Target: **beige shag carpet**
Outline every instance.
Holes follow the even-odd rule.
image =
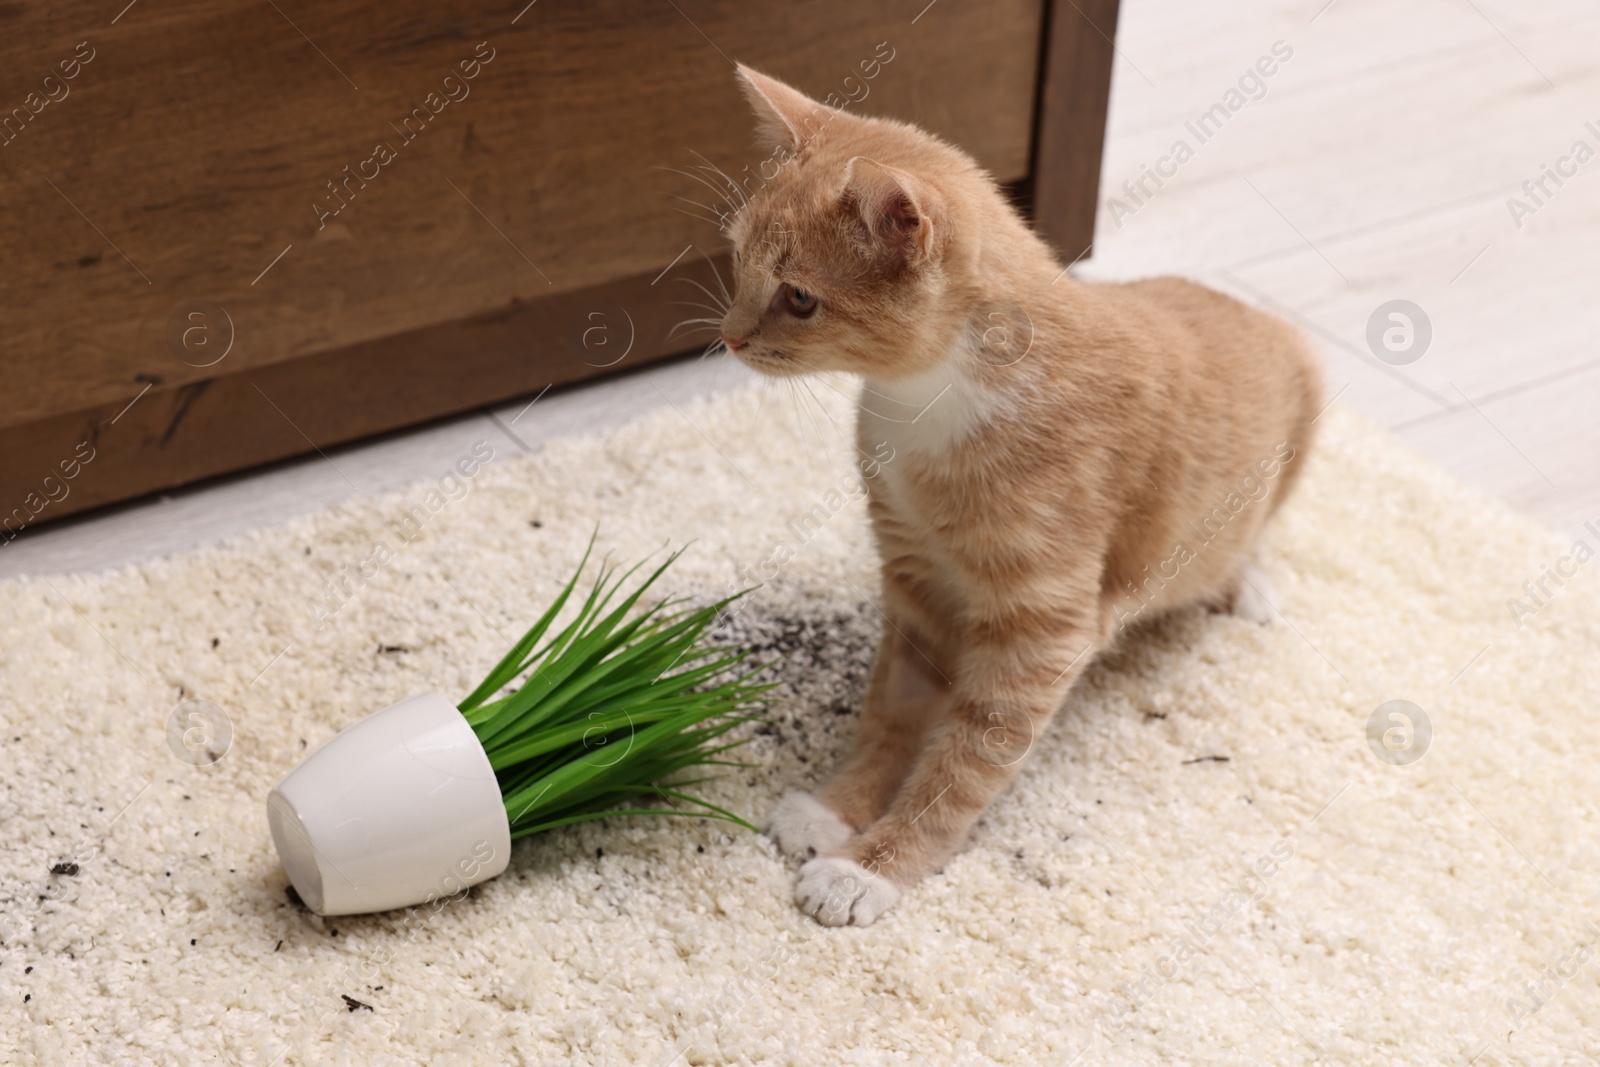
[[[1338,408],[1297,496],[1271,527],[1263,558],[1287,618],[1267,627],[1196,612],[1146,630],[1092,670],[964,851],[870,928],[821,929],[790,903],[793,869],[765,838],[710,822],[609,820],[519,844],[507,873],[436,913],[319,920],[291,902],[263,818],[266,791],[309,750],[362,715],[421,689],[463,695],[548,599],[599,522],[602,545],[626,558],[696,539],[670,576],[676,592],[710,595],[747,579],[767,581],[737,622],[740,638],[785,654],[780,706],[747,751],[761,769],[721,780],[707,795],[758,820],[785,788],[814,784],[848,744],[880,620],[859,589],[877,595],[861,503],[828,493],[849,481],[848,402],[819,388],[826,410],[799,415],[785,394],[751,389],[660,412],[612,436],[558,443],[531,457],[494,455],[471,473],[348,505],[224,546],[99,576],[23,580],[0,586],[0,998],[0,1061],[9,1064],[1307,1064],[1580,1064],[1600,1058],[1600,829],[1595,768],[1600,762],[1600,609],[1593,561],[1515,621],[1506,603],[1573,548],[1451,481]],[[168,740],[172,718],[223,755],[209,766],[180,762]],[[1369,718],[1389,700],[1413,701],[1428,721],[1382,719],[1369,742]],[[831,517],[803,544],[790,524],[820,503]]]

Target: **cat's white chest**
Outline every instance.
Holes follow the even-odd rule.
[[[859,404],[859,422],[870,443],[886,442],[898,452],[932,458],[955,447],[990,420],[1001,406],[1001,398],[967,372],[963,365],[971,354],[960,348],[935,367],[914,376],[885,383],[869,379],[863,383]]]

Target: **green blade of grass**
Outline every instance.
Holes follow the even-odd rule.
[[[747,739],[724,740],[729,731],[759,718],[773,685],[756,679],[771,664],[747,665],[747,654],[708,640],[740,593],[697,608],[670,597],[646,606],[643,599],[684,551],[676,550],[650,572],[639,577],[643,561],[621,571],[602,560],[597,577],[566,623],[556,621],[570,606],[597,539],[592,537],[578,568],[549,607],[459,707],[489,754],[515,837],[614,814],[694,815],[751,826],[736,814],[682,791],[709,778],[672,779],[692,766],[746,766],[720,757]],[[694,811],[616,807],[619,801],[653,792],[694,806]]]
[[[677,662],[693,663],[717,652],[706,649],[692,656],[684,656],[697,641],[703,628],[693,619],[643,635],[633,646],[617,650],[609,639],[602,645],[593,637],[573,644],[562,654],[588,663],[562,661],[544,668],[547,687],[543,693],[517,694],[490,725],[478,728],[480,739],[489,747],[508,745],[547,721],[554,719],[577,697],[606,680],[617,676],[627,687],[644,688],[660,684],[661,692],[699,682],[698,676],[687,683],[648,679],[648,675]],[[741,657],[726,657],[730,664]],[[608,657],[600,659],[595,651]],[[705,678],[717,672],[707,671]]]
[[[551,606],[496,666],[485,679],[459,706],[463,713],[478,706],[486,698],[505,686],[519,672],[516,668],[525,654],[535,645],[565,604],[577,584],[594,546],[596,534],[592,534],[577,568],[571,578]]]
[[[643,619],[613,635],[626,610],[632,609],[649,585],[659,577],[665,567],[660,568],[616,610],[602,618],[600,614],[623,581],[641,566],[637,563],[607,588],[605,584],[607,574],[603,572],[576,620],[565,629],[527,681],[494,718],[481,726],[475,726],[481,739],[487,743],[515,725],[527,726],[526,713],[546,698],[565,680],[601,659],[615,646],[626,643],[639,626],[643,626],[659,607],[645,612]],[[675,553],[667,562],[677,558]]]
[[[585,755],[563,764],[539,780],[526,786],[522,793],[538,791],[540,795],[551,794],[558,797],[604,775],[619,764],[609,761],[611,754],[590,750]],[[656,723],[634,734],[634,743],[642,753],[648,753],[652,747],[685,734],[687,726],[698,720],[700,709],[691,708]],[[512,798],[507,798],[508,807],[512,806]]]
[[[692,711],[674,720],[667,720],[635,735],[633,746],[619,759],[613,759],[610,753],[592,752],[558,767],[538,781],[530,783],[516,794],[506,797],[507,813],[514,825],[539,812],[588,800],[623,788],[638,793],[651,783],[699,760],[695,739],[682,730],[683,722],[696,713]],[[737,724],[729,723],[692,732],[715,737]]]

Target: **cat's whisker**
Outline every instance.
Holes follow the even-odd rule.
[[[673,210],[686,215],[699,221],[711,225],[718,225],[716,220],[705,216],[693,211],[686,210],[673,204]]]
[[[790,394],[793,400],[797,422],[800,428],[801,438],[805,444],[806,456],[808,465],[816,467],[816,459],[810,443],[810,437],[806,432],[805,427],[807,420],[807,414],[803,408],[800,392],[795,380],[789,379]]]
[[[729,205],[730,209],[734,209],[738,206],[721,185],[710,181],[700,173],[693,173],[673,167],[659,166],[656,169],[688,178],[701,184]],[[693,170],[697,172],[706,169],[700,166],[694,166]],[[690,153],[698,156],[698,153]]]
[[[749,204],[749,197],[745,190],[719,166],[713,163],[702,154],[694,150],[690,150],[692,154],[699,158],[707,169],[724,180],[739,198],[741,209]]]
[[[698,250],[711,269],[724,299],[724,307],[731,307],[733,299],[721,276],[720,269],[712,258],[703,251]]]
[[[714,217],[722,218],[722,214],[715,205],[706,203],[676,194],[668,193],[668,197],[709,213]]]
[[[813,376],[821,384],[833,391],[840,396],[848,400],[854,401],[857,398],[838,388],[830,379],[832,375],[825,373],[818,373]],[[863,380],[863,389],[865,389],[865,384]]]
[[[794,424],[809,463],[811,457],[809,443],[804,432],[803,421],[799,416],[798,405],[792,380],[787,378],[781,380],[789,400],[793,414]]]
[[[726,193],[700,175],[690,173],[670,167],[657,167],[659,169],[688,178],[699,183],[705,187],[726,204],[729,212],[725,217],[719,210],[715,213],[722,217],[728,218],[737,213],[739,208]]]
[[[820,406],[804,379],[797,378],[793,379],[796,386],[796,395],[808,420],[816,433],[823,452],[824,459],[832,459],[832,452],[828,439],[813,409]]]
[[[766,402],[772,391],[773,379],[763,375],[760,379],[761,387],[757,410],[750,425],[760,427],[760,417]]]
[[[724,232],[726,227],[726,218],[712,206],[673,194],[668,194],[670,199],[677,200],[706,212],[710,213],[710,217],[691,212],[683,212],[717,227],[719,233]],[[683,207],[676,210],[684,211]]]
[[[826,441],[819,426],[804,404],[804,398],[800,391],[798,378],[785,378],[795,408],[797,424],[801,439],[805,446],[808,465],[816,467],[816,459],[810,446],[810,439],[805,430],[806,423],[810,422],[812,429],[816,432],[819,443],[822,447],[825,459],[829,454]]]
[[[680,277],[673,280],[689,284],[700,290],[714,305],[719,305],[722,309],[725,314],[730,307],[721,305],[720,306],[718,297],[704,286],[693,279],[684,277]]]
[[[818,373],[813,378],[870,414],[885,421],[909,424],[916,419],[900,419],[888,416],[867,406],[864,401],[840,389],[828,380],[829,375]],[[904,402],[871,389],[863,379],[861,383],[862,392],[871,394],[897,404],[905,406]]]
[[[715,331],[719,328],[716,320],[690,319],[677,323],[671,328],[666,336],[666,340],[670,340],[681,330],[685,330],[690,334],[700,331]]]
[[[801,384],[811,398],[814,405],[833,426],[841,441],[848,441],[849,437],[838,424],[826,407],[816,395],[807,381],[802,381]]]
[[[694,344],[699,344],[699,342],[690,335],[694,333],[692,329],[689,334],[685,334],[685,338],[683,338],[683,343],[686,346],[694,346]],[[715,344],[715,340],[709,343],[711,344]]]
[[[714,306],[692,301],[665,301],[664,303],[671,306],[683,306],[699,308],[713,313],[720,317],[725,316],[728,310],[728,306]]]
[[[727,218],[730,220],[742,210],[743,204],[729,195],[729,192],[718,183],[708,183],[703,175],[697,174],[692,176],[711,189],[717,197],[727,205]],[[704,169],[696,167],[697,172]]]
[[[817,374],[817,380],[843,397],[852,401],[856,399],[858,395],[857,391],[852,391],[849,387],[853,385],[864,389],[866,385],[866,379],[859,375],[838,371],[829,371]]]

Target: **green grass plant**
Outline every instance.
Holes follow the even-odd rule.
[[[574,617],[552,635],[552,625],[573,596],[593,549],[593,538],[576,571],[544,613],[468,697],[458,705],[484,747],[500,783],[513,838],[597,818],[628,815],[708,816],[756,829],[740,816],[683,791],[707,778],[674,778],[687,768],[748,766],[723,758],[745,741],[725,739],[738,724],[759,718],[773,684],[755,680],[766,665],[750,665],[748,653],[706,639],[723,613],[743,592],[696,608],[683,599],[645,600],[646,594],[683,551],[676,552],[625,593],[643,562],[620,572],[605,562]],[[617,806],[640,796],[651,798],[652,806]]]

